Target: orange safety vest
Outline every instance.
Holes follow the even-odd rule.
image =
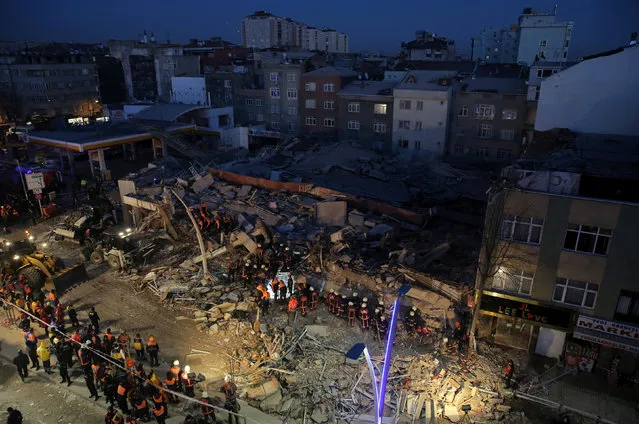
[[[288,306],[288,310],[291,311],[295,310],[298,306],[298,302],[296,298],[291,298],[289,301]]]
[[[126,394],[127,389],[123,386],[120,384],[117,389],[117,394],[121,396],[125,396]]]
[[[152,400],[156,403],[161,403],[164,401],[164,397],[159,393],[157,393],[152,396]]]
[[[119,424],[123,422],[123,419],[121,415],[117,414],[113,417],[112,422],[114,424]]]
[[[159,417],[164,415],[165,413],[165,409],[164,405],[160,405],[160,408],[155,408],[153,412],[155,416]]]
[[[178,367],[174,366],[173,365],[170,369],[170,372],[177,377],[179,375],[180,369]]]
[[[136,424],[136,420],[134,418],[130,418],[125,421],[125,424]]]
[[[140,410],[143,409],[147,408],[148,405],[146,400],[144,399],[142,399],[142,402],[138,404],[136,401],[136,409]]]
[[[53,293],[49,293],[49,295],[48,295],[51,302],[55,302],[57,300],[57,296]]]
[[[176,378],[174,377],[170,379],[166,378],[164,381],[164,382],[167,387],[167,388],[171,388],[171,387],[175,386],[176,382]]]

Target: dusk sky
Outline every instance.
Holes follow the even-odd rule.
[[[158,41],[186,42],[190,38],[206,39],[215,35],[239,44],[241,19],[257,10],[264,10],[318,27],[327,26],[349,34],[351,51],[369,50],[392,54],[398,51],[401,42],[413,39],[416,30],[424,30],[456,40],[458,52],[466,54],[470,53],[470,38],[477,35],[484,25],[500,27],[517,22],[518,14],[527,6],[537,10],[553,10],[555,0],[446,0],[438,1],[408,0],[393,2],[378,0],[325,0],[318,2],[279,0],[242,0],[238,1],[200,0],[177,1],[173,0],[114,0],[110,2],[94,2],[83,0],[67,0],[60,2],[37,0],[24,1],[8,0],[4,6],[5,16],[0,33],[0,39],[16,40],[98,42],[110,39],[135,39],[145,30],[154,32]],[[561,0],[559,4],[558,20],[576,22],[570,54],[571,59],[628,44],[632,31],[639,31],[639,0]]]

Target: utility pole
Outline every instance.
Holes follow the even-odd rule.
[[[207,278],[209,275],[208,271],[206,255],[206,251],[203,238],[199,227],[192,213],[189,208],[181,197],[177,193],[174,189],[171,189],[171,193],[177,198],[184,207],[192,223],[196,233],[197,238],[201,253],[204,278]]]

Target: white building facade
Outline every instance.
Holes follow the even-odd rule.
[[[173,103],[180,103],[198,105],[209,105],[206,89],[206,82],[204,77],[172,77],[171,82],[172,82],[171,101]]]
[[[566,62],[571,42],[574,25],[574,22],[556,22],[556,15],[550,15],[536,14],[522,14],[519,18],[519,32],[517,56],[516,62],[530,66],[537,60],[557,62]]]
[[[451,77],[455,72],[444,75],[427,71],[414,71],[408,73],[404,79],[393,91],[394,100],[393,111],[393,128],[392,139],[393,150],[399,158],[404,160],[433,159],[441,159],[445,154],[452,97]]]
[[[535,129],[541,131],[557,128],[566,128],[579,133],[612,134],[631,136],[639,136],[639,122],[637,118],[639,109],[639,74],[637,70],[639,66],[639,46],[634,44],[616,53],[588,59],[557,73],[553,74],[542,81],[535,122]]]

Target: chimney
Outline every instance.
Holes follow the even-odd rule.
[[[633,32],[632,34],[631,32],[631,37],[629,45],[636,45],[637,43],[637,32]]]
[[[142,43],[144,44],[148,44],[148,38],[146,30],[144,30],[143,38],[142,39]]]
[[[151,43],[155,43],[156,41],[155,37],[153,32],[151,32],[150,41]]]
[[[558,6],[558,4],[555,4],[554,9],[554,16],[557,16]]]

